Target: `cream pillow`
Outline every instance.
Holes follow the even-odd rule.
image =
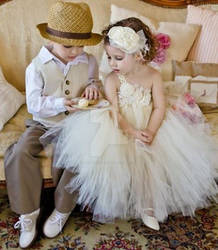
[[[2,72],[1,67],[0,69],[0,101],[1,105],[0,112],[0,131],[2,130],[4,125],[8,120],[14,116],[14,115],[18,110],[25,102],[25,96],[18,91],[18,90],[6,81]]]
[[[171,40],[171,44],[167,51],[167,56],[166,60],[160,67],[161,74],[164,81],[169,81],[173,79],[172,70],[172,66],[171,61],[174,60],[180,61],[185,60],[192,45],[195,39],[200,28],[200,25],[171,22],[162,22],[158,23],[154,20],[143,16],[133,11],[126,9],[118,7],[115,5],[111,5],[111,15],[110,22],[113,23],[125,18],[132,17],[130,16],[136,17],[140,19],[148,25],[154,33],[163,33],[168,34]],[[100,72],[101,78],[108,74],[111,70],[108,64],[107,59],[106,53],[104,52],[101,60],[100,67]]]
[[[183,61],[185,60],[194,41],[199,31],[200,27],[199,25],[181,23],[171,22],[160,22],[159,25],[159,29],[158,27],[157,33],[163,33],[169,35],[170,39],[171,39],[171,43],[170,47],[166,50],[166,60],[161,66],[161,71],[163,79],[163,80],[167,81],[172,80],[173,76],[172,64],[172,60]]]
[[[153,19],[151,19],[140,14],[134,11],[123,8],[121,8],[117,6],[112,4],[111,7],[111,12],[110,23],[114,23],[120,20],[131,17],[136,17],[138,18],[146,24],[148,25],[152,32],[154,32],[157,30],[158,26],[158,22]]]

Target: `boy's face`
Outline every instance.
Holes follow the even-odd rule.
[[[53,42],[52,43],[52,50],[51,52],[62,61],[62,62],[66,64],[71,61],[72,61],[78,56],[83,53],[83,46],[78,47],[74,46],[67,46]]]
[[[116,73],[127,74],[133,70],[135,66],[136,61],[134,55],[132,54],[127,54],[119,49],[111,46],[108,44],[105,45],[105,50],[107,55],[109,64],[112,70]]]

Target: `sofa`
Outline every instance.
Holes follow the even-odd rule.
[[[149,25],[153,32],[168,34],[171,40],[171,44],[165,55],[165,62],[161,65],[156,64],[154,65],[162,74],[167,94],[175,96],[183,92],[188,85],[190,90],[190,81],[193,82],[195,77],[202,76],[207,85],[212,87],[213,96],[209,97],[210,101],[204,105],[208,108],[203,110],[206,119],[210,125],[212,135],[218,142],[218,116],[217,95],[218,63],[217,32],[214,35],[213,29],[217,31],[218,18],[218,4],[211,4],[198,7],[192,6],[181,8],[165,8],[160,6],[152,5],[152,1],[147,2],[136,0],[82,0],[90,5],[94,21],[94,31],[99,32],[110,23],[129,16],[135,16],[140,18]],[[6,150],[9,145],[17,141],[25,128],[24,121],[32,116],[27,111],[25,103],[25,69],[32,59],[38,52],[41,46],[46,43],[39,34],[35,24],[46,22],[48,9],[55,0],[13,0],[11,1],[6,1],[3,5],[0,0],[0,49],[1,53],[0,60],[0,149],[0,186],[5,188],[4,161],[4,155]],[[85,49],[95,55],[100,66],[100,76],[102,81],[109,70],[103,51],[103,44]],[[45,186],[52,186],[51,177],[51,155],[43,151],[39,156],[41,160],[41,168]],[[201,14],[204,16],[208,13],[208,19],[200,18]],[[208,44],[204,45],[206,37],[209,39]],[[211,27],[210,23],[216,22],[216,26]],[[70,1],[80,2],[81,0],[72,0]],[[200,105],[205,101],[201,99]],[[210,77],[212,82],[207,82]],[[160,4],[162,1],[154,1]]]

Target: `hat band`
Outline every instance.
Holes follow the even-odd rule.
[[[76,39],[87,39],[91,37],[91,33],[78,33],[64,32],[52,29],[52,28],[47,27],[46,29],[47,33],[49,33],[51,35],[56,36],[61,38]]]

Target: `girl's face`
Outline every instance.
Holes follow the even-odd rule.
[[[135,55],[126,53],[117,48],[113,47],[108,44],[105,45],[105,50],[107,55],[109,64],[112,69],[115,73],[120,73],[124,75],[127,74],[133,70],[135,66],[136,62]]]
[[[52,53],[57,57],[64,63],[66,64],[71,61],[72,61],[78,56],[83,53],[83,46],[79,47],[73,46],[67,46],[53,42],[52,43]]]

